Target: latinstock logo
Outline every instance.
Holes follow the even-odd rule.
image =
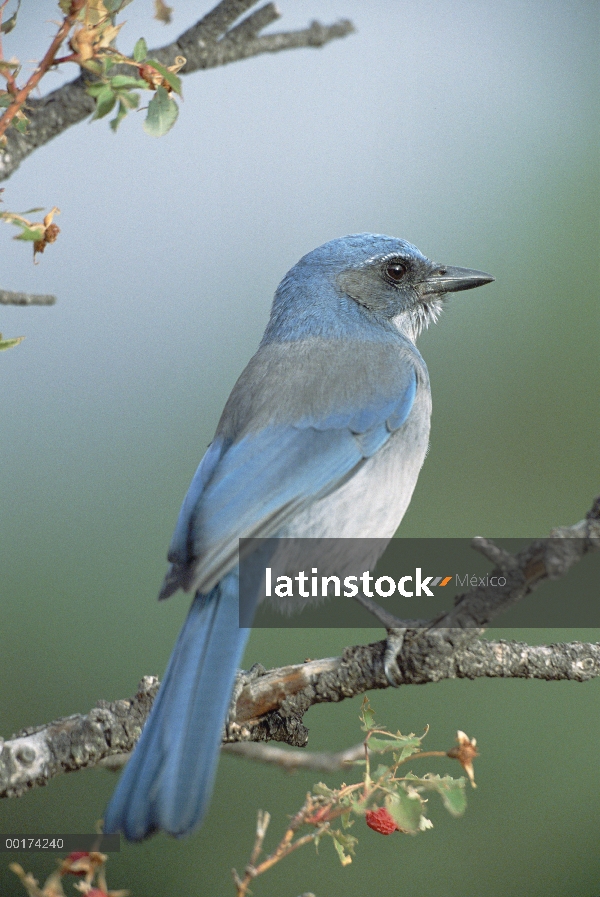
[[[397,619],[419,622],[440,617],[465,596],[501,596],[515,584],[507,571],[492,567],[488,557],[475,550],[471,538],[327,539],[269,539],[240,540],[240,626],[264,628],[346,628],[379,627],[384,616],[378,614],[377,608]],[[589,557],[562,581],[554,580],[527,602],[513,602],[495,625],[522,627],[599,627],[600,603],[594,599],[600,579],[600,551]],[[529,546],[528,540],[504,539],[501,547],[515,557]]]
[[[453,576],[422,576],[422,568],[416,566],[414,575],[404,575],[397,580],[387,574],[376,578],[368,571],[364,571],[360,576],[352,575],[346,576],[343,580],[335,575],[319,575],[316,567],[312,567],[312,576],[300,571],[294,576],[278,575],[274,584],[272,567],[265,567],[265,597],[291,598],[295,597],[308,598],[323,598],[333,594],[337,597],[356,597],[360,591],[369,598],[376,594],[383,599],[392,596],[396,591],[405,598],[420,597],[434,597],[433,587],[444,587],[452,581]]]

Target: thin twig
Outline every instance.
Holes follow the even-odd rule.
[[[345,768],[364,757],[364,741],[358,744],[339,752],[314,752],[302,750],[291,750],[277,747],[270,744],[251,742],[226,743],[222,747],[223,752],[250,760],[276,766],[290,772],[300,769],[307,769],[323,772],[332,772]]]
[[[235,868],[232,872],[236,888],[237,897],[245,897],[253,880],[271,868],[287,856],[308,843],[316,841],[330,826],[329,820],[320,825],[316,825],[315,831],[309,833],[294,841],[294,837],[298,830],[305,825],[314,814],[316,807],[312,796],[309,792],[301,809],[291,820],[283,836],[274,851],[261,862],[257,862],[261,852],[267,827],[270,820],[270,815],[259,810],[255,842],[250,861],[245,869],[243,878],[239,876]]]
[[[24,104],[27,98],[53,63],[57,52],[77,19],[82,3],[73,2],[70,11],[65,17],[43,58],[34,72],[24,86],[16,94],[13,101],[0,118],[0,137],[4,135],[11,122]]]
[[[482,537],[474,537],[471,543],[473,548],[497,566],[501,570],[505,572],[513,570],[518,566],[518,562],[516,558],[508,552],[495,544],[492,540]]]
[[[55,304],[56,300],[56,296],[49,294],[31,294],[20,292],[9,291],[0,289],[0,305],[16,305],[20,306],[39,305],[45,306]]]

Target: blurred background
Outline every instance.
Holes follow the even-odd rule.
[[[179,122],[159,141],[142,132],[142,114],[130,114],[115,137],[106,120],[76,126],[28,158],[4,186],[5,209],[60,206],[60,238],[33,267],[30,244],[11,241],[12,228],[0,227],[0,288],[57,294],[55,308],[0,308],[1,332],[27,340],[0,356],[0,623],[1,735],[132,695],[142,674],[161,675],[188,605],[181,595],[159,606],[155,601],[178,508],[230,390],[261,337],[276,284],[300,256],[326,240],[351,232],[374,231],[407,238],[436,261],[490,271],[497,281],[483,290],[455,295],[443,318],[419,343],[431,374],[434,408],[430,450],[400,536],[538,536],[582,518],[598,491],[599,194],[597,54],[600,8],[590,0],[362,2],[355,0],[279,0],[283,18],[271,31],[351,17],[357,33],[318,50],[299,49],[185,77]],[[516,894],[591,897],[598,894],[599,683],[492,681],[454,682],[371,695],[380,722],[404,732],[429,730],[428,749],[448,749],[459,727],[479,740],[478,781],[463,819],[453,820],[431,800],[432,832],[383,838],[358,821],[352,832],[361,839],[354,863],[343,870],[329,842],[297,853],[254,884],[255,895],[405,894],[450,897]],[[234,894],[229,871],[248,862],[258,807],[273,813],[270,848],[319,774],[289,775],[225,756],[208,819],[199,833],[181,842],[161,836],[110,857],[108,885],[140,895]],[[91,770],[56,779],[46,788],[0,805],[1,832],[92,832],[116,781],[107,771]],[[382,637],[373,630],[281,630],[255,631],[244,661],[269,666],[340,653],[345,645]],[[151,0],[137,0],[126,10],[119,45],[126,53],[143,34],[151,47],[168,43],[209,9],[210,3],[174,0],[174,21],[167,28],[153,21]],[[48,46],[58,15],[54,0],[23,0],[17,29],[3,40],[6,57],[19,56],[28,71]],[[358,700],[310,709],[310,748],[338,750],[360,741]],[[505,632],[532,641],[600,638],[597,630]],[[53,869],[53,858],[21,855],[18,861],[42,879]],[[3,895],[23,894],[4,853],[0,868]],[[62,82],[56,72],[43,79],[44,93]],[[446,760],[435,771],[454,772]]]

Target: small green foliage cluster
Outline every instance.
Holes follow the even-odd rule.
[[[477,756],[476,742],[459,730],[456,746],[447,751],[422,751],[422,743],[425,736],[405,735],[377,726],[369,700],[365,697],[360,714],[361,728],[366,734],[363,742],[364,756],[347,764],[363,770],[359,781],[333,788],[319,781],[307,795],[303,805],[291,820],[279,844],[271,854],[261,859],[263,844],[270,818],[268,813],[259,812],[255,845],[243,876],[233,873],[237,897],[246,897],[252,881],[295,850],[311,842],[318,846],[323,837],[330,837],[342,865],[350,865],[359,839],[348,831],[361,817],[372,831],[385,835],[400,833],[414,835],[432,828],[433,824],[426,814],[427,797],[431,794],[437,794],[446,810],[454,817],[462,815],[466,808],[466,779],[429,772],[419,776],[410,771],[402,774],[400,768],[410,760],[419,761],[425,758],[449,757],[459,761],[474,788],[473,759]],[[301,834],[301,829],[312,828],[308,834]],[[373,770],[372,763],[377,755],[378,764]]]
[[[126,115],[140,106],[140,91],[150,91],[152,96],[146,108],[146,116],[143,127],[150,136],[161,137],[172,128],[178,116],[178,106],[172,95],[182,96],[182,85],[178,73],[186,63],[186,58],[179,56],[168,67],[148,56],[146,41],[142,38],[137,41],[131,58],[116,50],[116,39],[123,23],[116,24],[116,16],[133,0],[58,0],[58,6],[63,16],[57,32],[46,53],[24,86],[16,83],[22,68],[18,60],[3,58],[2,36],[10,33],[16,27],[21,0],[16,0],[14,11],[3,21],[3,16],[11,0],[0,0],[0,77],[6,82],[6,89],[0,89],[0,150],[7,145],[6,131],[11,128],[25,136],[29,126],[27,99],[48,70],[68,62],[76,63],[86,73],[88,94],[94,99],[95,107],[92,120],[102,118],[117,110],[109,125],[115,133]],[[20,214],[7,211],[0,213],[0,219],[20,229],[15,239],[33,242],[34,258],[58,238],[59,228],[51,219],[59,210],[55,208],[40,222],[30,222],[26,216],[39,209]],[[172,9],[160,0],[155,0],[155,18],[166,23],[170,21]],[[0,341],[0,350],[17,345],[21,338]],[[58,55],[62,46],[71,51],[62,57]]]
[[[133,58],[126,57],[113,50],[88,61],[84,65],[99,79],[87,87],[87,93],[95,99],[96,106],[93,119],[103,118],[117,106],[116,116],[109,123],[114,132],[128,112],[139,107],[141,89],[153,91],[153,95],[147,107],[144,129],[150,136],[161,137],[173,127],[178,115],[178,106],[171,94],[182,95],[181,80],[177,73],[187,61],[182,57],[178,57],[173,66],[165,66],[156,60],[148,57],[146,41],[141,37],[134,46]],[[132,74],[112,73],[117,65],[132,67]]]
[[[360,715],[361,727],[365,734],[365,758],[354,762],[355,766],[364,766],[364,776],[361,782],[332,789],[319,782],[313,789],[314,798],[324,801],[317,815],[319,822],[339,817],[344,830],[354,824],[355,817],[364,817],[371,829],[387,835],[394,831],[414,835],[431,828],[433,824],[426,814],[427,795],[433,793],[439,796],[445,809],[453,816],[461,816],[466,810],[465,777],[455,778],[449,775],[429,773],[419,776],[411,772],[400,774],[399,770],[409,759],[436,756],[447,756],[449,752],[422,752],[422,743],[425,736],[403,735],[398,731],[394,733],[376,725],[373,709],[365,697]],[[342,831],[329,828],[323,833],[331,836],[342,864],[347,864],[358,840]],[[373,755],[389,755],[389,760],[380,763],[372,770]],[[382,820],[389,823],[389,830],[382,830],[378,823]]]

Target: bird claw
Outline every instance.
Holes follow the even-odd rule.
[[[384,658],[384,669],[386,677],[392,686],[397,687],[401,685],[405,681],[398,664],[398,657],[402,650],[407,629],[391,628],[387,630],[387,637]]]
[[[427,625],[427,621],[419,620],[402,620],[391,614],[363,593],[359,593],[353,598],[369,611],[387,630],[387,642],[384,657],[384,669],[386,677],[392,686],[397,687],[405,682],[405,678],[400,670],[397,659],[402,650],[406,632],[410,629],[418,630]]]
[[[224,726],[224,741],[232,740],[234,733],[239,727],[236,721],[237,702],[244,688],[260,677],[264,676],[268,670],[260,663],[256,663],[248,670],[238,670],[235,679],[228,711]]]

